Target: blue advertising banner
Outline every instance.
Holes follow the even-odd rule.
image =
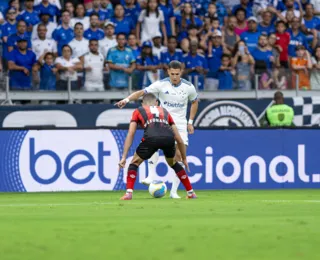
[[[91,105],[80,104],[76,105],[62,105],[40,106],[0,106],[0,127],[22,127],[39,126],[62,127],[71,127],[84,128],[100,126],[113,127],[118,127],[123,125],[127,125],[135,108],[137,108],[139,104],[129,104],[125,109],[119,109],[111,104],[101,104]],[[229,100],[215,101],[210,102],[206,101],[200,101],[197,115],[194,122],[195,127],[207,128],[218,127],[258,127],[262,125],[266,109],[273,104],[271,99],[265,99],[261,100],[241,100],[233,101]],[[285,99],[285,103],[293,107],[295,113],[294,122],[296,126],[320,126],[320,97],[305,98],[298,97]]]
[[[238,130],[199,130],[190,136],[190,145],[188,149],[188,159],[190,166],[190,180],[196,190],[227,189],[267,189],[290,188],[320,188],[320,163],[318,159],[318,152],[320,145],[320,131],[314,129],[292,130],[285,129],[255,130]],[[126,169],[119,172],[118,165],[122,152],[127,131],[120,130],[95,129],[97,130],[0,130],[0,192],[42,192],[65,191],[104,190],[120,190],[125,189]],[[165,181],[170,186],[174,173],[165,163],[164,157],[161,153],[157,168],[157,179]],[[140,166],[136,189],[147,189],[140,183],[148,174],[148,169],[146,161]],[[135,138],[127,160],[127,168],[142,136],[140,129]]]

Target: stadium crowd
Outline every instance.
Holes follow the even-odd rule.
[[[320,89],[320,0],[122,0],[117,2],[106,0],[63,1],[53,0],[11,0],[7,3],[1,2],[0,13],[2,48],[2,59],[1,70],[9,72],[9,89],[22,90],[38,89],[43,90],[66,90],[70,83],[73,90],[102,91],[106,89],[127,89],[131,79],[134,89],[142,88],[159,79],[166,77],[167,64],[172,60],[178,60],[184,63],[184,77],[196,83],[198,90],[251,90],[258,81],[258,89],[294,89],[298,83],[299,89]],[[259,75],[257,82],[254,75]]]

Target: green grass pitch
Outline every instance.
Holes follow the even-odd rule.
[[[111,259],[140,260],[181,260],[226,260],[259,260],[266,259],[271,260],[302,259],[307,260],[320,259],[320,190],[273,190],[269,191],[197,191],[198,200],[172,200],[168,198],[152,199],[147,192],[134,192],[134,201],[118,201],[123,192],[46,193],[0,194],[0,260],[107,260]]]

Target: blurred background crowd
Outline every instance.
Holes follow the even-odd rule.
[[[315,90],[320,89],[320,0],[114,0],[63,0],[12,0],[0,2],[1,46],[1,69],[3,77],[8,73],[10,90],[65,90],[69,87],[74,90],[99,91],[110,90],[126,90],[129,85],[134,89],[141,89],[155,81],[166,77],[167,64],[172,60],[180,60],[184,65],[184,77],[193,82],[199,90],[211,91],[216,90],[288,89]]]

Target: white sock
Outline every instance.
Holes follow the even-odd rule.
[[[134,191],[131,189],[127,189],[126,193],[132,193]]]
[[[157,163],[159,159],[159,151],[157,151],[157,153],[156,151],[148,161],[148,178],[152,180],[152,181],[156,179],[156,169]]]
[[[176,174],[175,173],[172,181],[171,195],[172,194],[176,194],[180,183],[180,180]],[[177,162],[183,167],[184,169],[184,164],[183,166],[182,162]]]

